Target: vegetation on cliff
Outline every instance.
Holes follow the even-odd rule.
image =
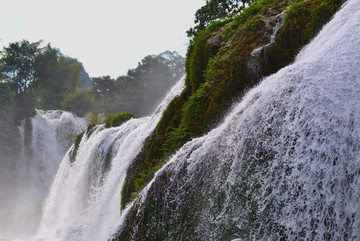
[[[144,148],[128,171],[128,175],[122,191],[122,209],[130,201],[134,199],[138,193],[154,175],[164,162],[181,146],[192,138],[202,135],[215,126],[223,117],[229,109],[234,101],[240,98],[247,89],[257,84],[260,79],[277,71],[281,68],[291,63],[296,55],[305,44],[309,42],[338,9],[342,4],[343,0],[315,0],[309,1],[259,0],[254,2],[238,14],[213,21],[202,28],[193,29],[192,36],[186,58],[186,87],[182,94],[170,103],[152,136],[148,140]]]

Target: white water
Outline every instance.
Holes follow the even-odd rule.
[[[51,184],[53,180],[63,157],[72,144],[75,136],[87,128],[87,122],[84,118],[79,118],[68,112],[56,110],[43,111],[41,110],[36,110],[36,115],[31,120],[31,143],[25,143],[24,137],[26,130],[25,131],[24,121],[20,128],[20,132],[22,137],[23,146],[29,145],[31,152],[23,154],[26,168],[36,179],[33,186],[38,190],[40,185],[43,192],[41,198],[43,199],[48,193]]]
[[[36,116],[27,120],[28,124],[24,121],[19,128],[23,146],[19,160],[13,160],[14,164],[12,169],[7,171],[11,173],[12,178],[6,183],[2,183],[3,190],[7,190],[2,197],[0,211],[0,236],[17,237],[27,236],[35,234],[41,214],[41,209],[44,201],[49,192],[50,187],[63,156],[71,145],[76,135],[86,129],[87,123],[83,118],[79,118],[67,112],[59,111],[48,111],[36,110]]]
[[[85,134],[82,138],[74,163],[70,163],[70,150],[64,158],[57,174],[44,210],[40,229],[36,237],[47,240],[107,240],[116,227],[120,216],[120,193],[126,175],[126,171],[131,162],[141,150],[145,140],[154,130],[164,110],[170,101],[181,92],[184,87],[184,77],[171,90],[152,116],[136,119],[132,119],[115,128],[106,129],[102,126],[97,126],[95,130],[89,137]]]
[[[200,240],[281,240],[356,240],[360,239],[360,54],[360,0],[349,0],[313,41],[301,52],[294,63],[262,81],[256,88],[252,89],[232,111],[220,126],[205,136],[193,140],[180,149],[156,175],[155,179],[146,187],[132,207],[136,209],[135,226],[132,236],[133,240],[141,240],[140,232],[149,234],[156,233],[169,240],[187,239]],[[150,217],[146,215],[150,212],[156,215]],[[142,222],[151,218],[151,222]]]

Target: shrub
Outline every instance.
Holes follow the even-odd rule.
[[[133,113],[129,112],[121,112],[123,113],[115,114],[108,114],[105,118],[104,122],[106,127],[108,128],[111,127],[115,127],[119,126],[123,123],[132,118],[135,118],[135,116]]]
[[[289,7],[284,16],[284,21],[288,21],[291,20],[296,21],[296,22],[300,20],[301,14],[301,13],[303,10],[305,2],[292,2],[294,3],[290,3]]]
[[[91,95],[90,90],[84,89],[77,89],[75,92],[67,94],[62,102],[61,107],[62,105],[62,109],[69,111],[75,112],[78,116],[83,116],[87,113],[91,112],[94,109],[95,105],[95,101],[93,95]]]

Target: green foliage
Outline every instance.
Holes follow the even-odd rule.
[[[115,127],[119,126],[123,123],[132,118],[134,118],[136,117],[133,113],[129,112],[121,112],[123,113],[114,114],[110,114],[106,115],[104,122],[105,123],[105,127],[109,128],[111,127]]]
[[[115,116],[115,114],[107,114],[105,117],[104,121],[105,125],[106,128],[110,128],[111,126],[111,122],[112,120]]]
[[[35,81],[36,77],[36,68],[39,56],[40,56],[41,50],[39,47],[41,41],[31,43],[27,40],[23,40],[19,42],[10,43],[8,47],[4,47],[3,51],[1,51],[0,66],[0,71],[3,76],[7,76],[6,81],[14,84],[14,90],[18,93],[25,92],[28,88],[31,83]]]
[[[286,12],[285,13],[284,17],[284,21],[299,21],[301,16],[301,12],[304,8],[305,1],[300,1],[298,2],[294,2],[290,3],[290,4]]]
[[[90,94],[90,90],[84,89],[76,89],[75,92],[67,94],[64,98],[61,104],[61,108],[65,110],[74,112],[79,116],[83,116],[87,113],[89,113],[93,110],[95,106],[95,102],[94,97]]]
[[[214,20],[222,19],[233,16],[235,14],[239,13],[245,6],[245,4],[250,4],[253,0],[211,0],[206,2],[206,4],[198,10],[197,10],[195,14],[195,18],[194,22],[196,25],[195,27],[188,30],[187,33],[188,37],[193,37],[197,38],[200,32],[207,28],[209,24],[213,23]]]
[[[2,131],[0,137],[0,156],[3,161],[10,159],[13,151],[19,148],[20,140],[19,141],[18,131],[15,125],[15,116],[16,112],[15,97],[15,91],[11,87],[9,83],[0,82],[0,128]]]
[[[248,20],[244,23],[244,26],[245,30],[250,31],[254,31],[258,30],[259,22],[259,20],[255,18],[252,18]]]
[[[332,15],[333,10],[331,8],[327,3],[328,2],[322,2],[315,10],[312,15],[313,16],[310,21],[311,33],[313,35],[315,35],[330,19]]]
[[[15,117],[17,122],[24,118],[35,114],[34,108],[51,109],[59,109],[65,96],[76,91],[74,90],[82,85],[79,76],[80,71],[83,70],[82,65],[75,59],[63,56],[59,50],[51,47],[49,44],[45,48],[40,48],[41,41],[31,43],[25,39],[19,42],[10,43],[8,47],[4,47],[1,53],[0,64],[0,75],[1,81],[8,83],[16,93],[15,100],[17,112]]]
[[[259,13],[265,11],[270,3],[272,2],[269,0],[256,0],[258,1],[253,1],[253,3],[247,7],[243,9],[243,11],[234,17],[231,26],[234,30],[235,29],[244,25],[245,29],[250,30],[254,30],[254,26],[255,28],[257,23],[256,18]]]
[[[130,198],[131,202],[132,201],[136,198],[138,194],[145,186],[148,182],[150,180],[153,178],[156,172],[161,166],[162,163],[159,163],[159,165],[151,167],[152,168],[147,169],[140,173],[139,177],[136,179],[135,186],[135,192],[131,193]]]
[[[70,158],[69,159],[71,164],[75,162],[77,153],[80,145],[80,143],[84,134],[85,134],[85,132],[81,132],[81,133],[75,136],[74,145],[74,147],[70,154]]]
[[[172,85],[184,75],[184,59],[176,52],[167,51],[157,55],[150,55],[141,60],[137,67],[129,70],[126,76],[121,76],[116,79],[113,79],[109,76],[98,77],[93,79],[94,86],[93,87],[92,92],[96,99],[100,104],[102,109],[107,113],[132,112],[139,116],[142,116],[150,114],[165,95]]]
[[[111,145],[106,155],[106,159],[105,160],[102,168],[103,174],[107,173],[110,170],[113,157],[114,157],[113,150],[113,146]]]
[[[99,119],[99,115],[95,113],[91,113],[87,118],[87,120],[90,126],[91,125],[95,125],[100,124]]]
[[[16,94],[14,98],[16,107],[15,121],[19,123],[21,119],[35,114],[34,106],[35,104],[35,95],[31,87],[36,80],[36,69],[41,51],[39,47],[41,41],[31,43],[25,39],[19,42],[10,43],[8,47],[4,47],[0,54],[0,65],[1,81],[8,83],[11,88]]]
[[[186,129],[185,130],[180,128],[172,128],[172,129],[168,134],[166,140],[162,146],[162,150],[164,154],[162,159],[167,160],[171,155],[176,150],[189,140],[192,135],[193,134]]]
[[[200,84],[205,82],[204,73],[208,63],[208,60],[216,53],[218,49],[208,45],[206,41],[209,37],[209,34],[204,33],[200,35],[192,45],[190,45],[187,55],[186,62],[186,70],[187,74],[186,79],[186,84],[189,89],[194,92],[199,88]]]
[[[283,27],[290,30],[295,28],[297,32],[289,36],[285,36],[290,44],[295,45],[299,43],[304,44],[308,43],[319,31],[325,23],[327,23],[339,7],[342,5],[343,1],[341,0],[325,0],[299,1],[290,3],[289,7],[286,11],[284,17],[284,22]]]
[[[99,115],[95,113],[91,113],[87,118],[88,124],[89,122],[86,132],[87,138],[89,138],[93,132],[96,125],[97,125],[101,124],[99,120]]]
[[[151,113],[166,94],[167,92],[183,74],[184,69],[183,65],[184,61],[182,57],[176,53],[172,53],[168,51],[159,55],[147,56],[138,64],[137,68],[128,71],[128,75],[135,81],[139,83],[139,92],[137,96],[135,113],[142,115],[146,115]]]
[[[110,122],[110,126],[113,127],[119,126],[123,123],[132,118],[135,118],[135,115],[132,113],[128,112],[124,113],[125,112],[121,113],[114,115],[114,116]]]
[[[42,53],[39,57],[38,64],[36,70],[36,75],[37,79],[35,85],[38,97],[38,102],[37,107],[43,109],[59,109],[64,98],[75,91],[76,89],[81,87],[80,72],[83,68],[81,64],[75,59],[63,56],[59,50],[48,46],[42,50]]]
[[[200,113],[204,112],[205,108],[204,109],[205,102],[207,99],[207,94],[203,88],[199,88],[194,94],[190,96],[188,102],[184,108],[184,119],[186,124],[191,123],[193,126],[200,114]]]

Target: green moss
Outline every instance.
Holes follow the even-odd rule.
[[[113,146],[111,145],[106,155],[106,157],[103,167],[103,174],[108,172],[110,170],[111,164],[113,157]]]
[[[302,15],[303,14],[301,14],[304,9],[305,2],[303,1],[299,1],[301,2],[294,2],[290,3],[290,4],[286,12],[285,11],[284,20],[285,22],[290,21],[292,21],[299,22]]]
[[[198,89],[201,83],[204,83],[205,80],[204,75],[204,71],[207,66],[209,58],[216,54],[217,50],[207,44],[206,42],[210,35],[205,33],[200,35],[192,46],[190,47],[191,51],[188,52],[186,60],[186,70],[187,74],[186,81],[187,86],[194,92]]]
[[[259,20],[256,18],[252,18],[248,20],[244,23],[244,26],[245,30],[250,31],[254,31],[258,30],[259,24]]]
[[[333,15],[339,8],[343,2],[342,0],[324,0],[302,1],[298,1],[291,3],[284,16],[284,22],[283,26],[287,31],[291,32],[293,28],[297,30],[297,32],[293,33],[293,36],[289,36],[288,42],[293,46],[298,45],[303,45],[308,43],[330,19]]]
[[[333,11],[330,5],[329,6],[327,2],[322,2],[315,10],[312,14],[312,17],[310,21],[310,29],[311,35],[315,35],[330,19]]]
[[[135,118],[135,115],[133,113],[127,112],[126,113],[122,112],[123,113],[120,113],[114,116],[110,123],[111,127],[114,127],[119,126],[123,123],[132,118]]]
[[[155,174],[160,168],[165,161],[163,158],[161,162],[160,160],[156,165],[149,168],[140,172],[136,180],[135,181],[135,191],[130,194],[130,200],[133,202],[140,192],[146,185],[154,176]]]
[[[123,210],[124,210],[126,203],[125,194],[126,196],[126,188],[128,184],[129,178],[129,177],[130,176],[126,175],[123,186],[122,185],[121,193],[120,208],[120,213],[122,209]]]
[[[79,148],[80,143],[84,134],[85,134],[85,132],[81,132],[81,133],[75,136],[74,145],[74,147],[71,153],[70,154],[70,162],[71,164],[75,162],[77,153]]]
[[[201,32],[202,34],[205,33],[209,34],[210,33],[214,32],[218,30],[226,24],[230,22],[230,19],[220,19],[222,20],[217,20],[210,23],[205,30]]]
[[[119,126],[128,120],[132,118],[135,118],[135,116],[133,113],[129,112],[121,112],[123,113],[114,114],[110,114],[106,115],[104,122],[106,128],[115,127]]]
[[[235,16],[232,23],[231,24],[232,27],[235,28],[241,27],[245,22],[249,20],[260,12],[263,11],[265,11],[267,9],[268,5],[272,3],[272,1],[268,0],[257,0],[259,1],[254,1],[250,6],[246,8],[239,14]]]
[[[106,115],[104,120],[103,123],[104,123],[106,128],[110,128],[111,126],[111,122],[115,115],[116,114],[110,114],[112,113]]]
[[[200,88],[192,95],[191,95],[187,103],[184,108],[183,115],[183,119],[182,124],[187,131],[196,134],[192,136],[194,136],[200,134],[203,130],[203,125],[202,121],[199,122],[202,118],[199,117],[203,116],[205,111],[206,111],[208,102],[208,93],[203,89],[205,88]]]
[[[96,125],[95,123],[90,123],[88,126],[86,133],[87,137],[88,138],[89,138],[95,129]]]

